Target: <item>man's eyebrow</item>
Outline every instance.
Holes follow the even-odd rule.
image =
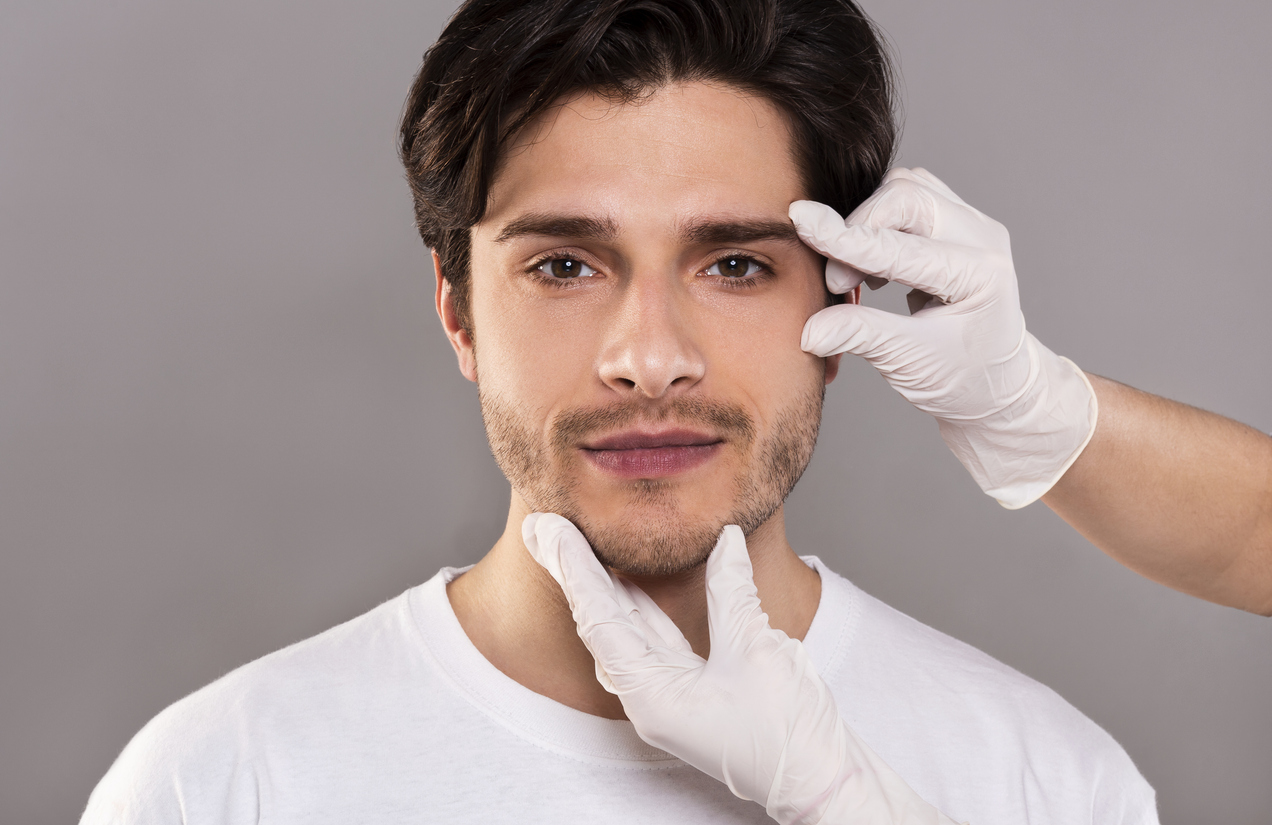
[[[546,213],[529,213],[513,220],[503,227],[495,239],[495,243],[502,243],[519,237],[536,236],[612,241],[619,235],[617,223],[608,217]],[[774,241],[796,244],[800,242],[792,222],[755,219],[697,219],[682,224],[678,233],[688,242],[703,244],[720,244]]]
[[[684,224],[679,232],[687,240],[694,243],[715,244],[744,243],[762,241],[777,241],[798,244],[800,240],[793,224],[788,220],[781,221],[759,220],[703,219]]]
[[[611,218],[544,213],[528,213],[506,224],[495,239],[495,243],[502,243],[519,237],[530,236],[540,236],[612,241],[618,234],[618,227]]]

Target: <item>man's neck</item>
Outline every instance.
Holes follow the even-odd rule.
[[[582,712],[613,719],[626,719],[618,698],[604,690],[596,679],[594,661],[580,639],[564,595],[550,575],[532,559],[521,538],[521,522],[531,510],[514,491],[504,533],[480,563],[447,585],[447,594],[464,632],[486,659],[506,675],[531,690]],[[806,634],[821,598],[821,578],[795,555],[785,538],[783,512],[781,508],[747,540],[756,587],[771,626],[799,640]],[[632,578],[678,626],[696,653],[705,657],[710,653],[703,565],[674,577]]]

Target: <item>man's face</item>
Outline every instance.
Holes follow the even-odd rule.
[[[750,534],[776,513],[811,457],[820,418],[823,389],[838,365],[800,351],[801,327],[825,302],[820,257],[799,242],[787,217],[788,204],[807,196],[792,155],[788,127],[780,112],[765,100],[724,86],[692,83],[666,86],[637,105],[614,104],[593,94],[570,99],[530,126],[510,148],[492,184],[487,214],[472,230],[471,311],[473,338],[451,331],[467,374],[476,380],[493,453],[515,490],[534,510],[558,512],[578,525],[604,563],[631,576],[670,575],[703,563],[724,524],[737,523]]]

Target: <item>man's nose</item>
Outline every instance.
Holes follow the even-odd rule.
[[[636,395],[654,399],[683,392],[701,380],[705,373],[705,360],[697,345],[687,306],[690,297],[684,287],[662,274],[647,273],[634,276],[627,285],[610,323],[600,357],[599,371],[602,381],[625,397]]]

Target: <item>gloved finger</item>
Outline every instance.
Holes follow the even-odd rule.
[[[936,221],[939,195],[927,185],[912,178],[898,176],[888,179],[847,216],[844,223],[848,225],[862,225],[877,229],[886,228],[927,237],[932,237]]]
[[[843,353],[849,353],[869,358],[894,355],[897,348],[912,338],[914,319],[870,307],[860,306],[841,305],[825,308],[810,317],[804,327],[801,340],[801,349],[819,357]]]
[[[651,642],[619,603],[609,574],[596,558],[586,540],[573,524],[559,515],[548,513],[534,513],[525,519],[522,526],[523,540],[532,557],[551,574],[561,587],[571,608],[579,635],[599,665],[611,676],[628,671],[650,657]]]
[[[864,281],[872,290],[877,290],[887,283],[887,278],[865,273],[847,264],[828,256],[826,260],[824,275],[828,290],[834,294],[846,294]],[[844,226],[843,219],[830,207],[819,204],[820,210],[806,210],[807,216],[814,220],[827,222],[827,226],[818,229],[824,234],[831,234]],[[793,222],[795,221],[794,202],[789,213]]]
[[[713,653],[719,647],[730,647],[736,649],[746,646],[757,634],[769,628],[768,619],[762,608],[753,579],[753,571],[744,536],[739,526],[729,525],[724,528],[706,564],[706,587],[709,630]]]
[[[790,214],[801,240],[815,250],[870,275],[877,275],[929,293],[947,303],[955,303],[986,287],[991,277],[985,262],[1002,253],[938,241],[889,229],[875,229],[861,225],[837,225],[837,214],[829,207],[810,201],[797,201],[790,206]],[[1011,271],[1009,258],[1000,269]]]
[[[652,643],[659,644],[671,650],[697,658],[691,646],[680,630],[661,608],[637,585],[618,576],[611,574],[618,600],[629,616],[645,633]]]
[[[920,167],[907,168],[903,167],[894,167],[885,175],[884,182],[896,178],[906,178],[922,182],[939,192],[949,199],[959,204],[966,206],[966,202],[960,197],[946,184],[936,176],[924,168]]]
[[[863,273],[848,265],[831,258],[827,258],[825,268],[825,278],[829,292],[836,294],[846,294],[863,282],[873,290],[877,290],[888,283],[887,279]]]
[[[660,695],[673,683],[681,683],[705,666],[705,660],[696,654],[679,629],[648,595],[636,585],[611,573],[617,600],[630,619],[649,642],[649,651],[639,659],[610,660],[605,664],[595,656],[597,679],[606,690],[619,696],[626,708],[630,708],[629,702],[633,700],[640,704],[650,691]]]
[[[865,280],[865,274],[848,265],[831,258],[826,259],[824,276],[829,292],[836,294],[843,294],[849,292]]]
[[[832,258],[826,258],[826,289],[830,290],[837,295],[842,295],[855,289],[866,278],[865,273],[851,267],[845,263],[841,263]]]
[[[594,658],[594,672],[598,682],[608,692],[615,695],[620,695],[620,691],[598,660]]]
[[[906,233],[973,247],[1001,248],[1008,244],[1008,236],[1002,225],[962,202],[950,198],[923,179],[908,175],[888,180],[847,217],[846,225],[862,225],[877,229],[892,229]]]

